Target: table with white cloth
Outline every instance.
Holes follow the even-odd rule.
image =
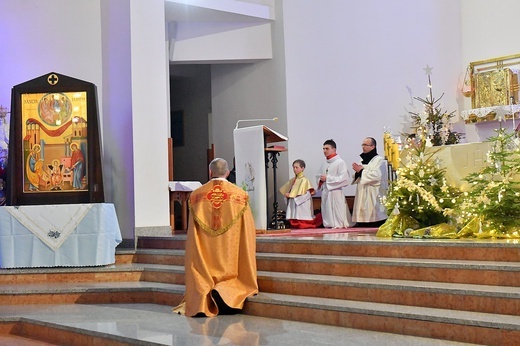
[[[170,195],[170,225],[173,232],[175,229],[175,202],[179,202],[181,206],[181,222],[182,220],[181,230],[187,230],[188,208],[187,201],[192,191],[203,185],[197,181],[172,181],[168,184]]]
[[[42,205],[7,206],[0,207],[0,268],[49,267],[64,267],[97,266],[115,263],[115,250],[118,244],[122,242],[121,234],[114,205],[106,203],[88,204]]]

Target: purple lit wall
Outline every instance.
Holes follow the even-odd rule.
[[[130,48],[130,12],[128,0],[101,1],[102,50],[103,72],[103,88],[97,90],[102,101],[99,106],[104,112],[102,127],[105,134],[103,141],[105,152],[103,171],[104,173],[105,193],[107,200],[115,202],[121,229],[128,232],[134,229],[134,195],[133,191],[134,179],[134,172],[132,168],[134,164],[133,153],[132,91]]]
[[[100,41],[99,4],[95,1],[74,2],[63,0],[45,0],[41,1],[27,0],[2,0],[0,4],[0,11],[2,18],[0,25],[0,106],[11,109],[11,90],[13,86],[35,78],[52,71],[99,84],[101,80],[99,71],[100,62]],[[8,133],[9,116],[0,116],[0,138],[0,157],[0,175],[7,168],[4,159],[5,134]],[[0,204],[3,196],[0,192]]]
[[[0,0],[0,12],[3,18],[0,22],[0,105],[11,107],[10,95],[13,86],[51,72],[55,72],[96,84],[102,137],[103,159],[103,174],[105,186],[105,200],[115,205],[122,233],[124,239],[133,239],[135,226],[144,227],[160,226],[169,229],[168,179],[166,162],[168,129],[167,57],[165,53],[164,2],[160,0],[148,0],[144,3],[127,0],[95,0],[81,1],[59,0]],[[136,135],[147,140],[135,142]],[[137,154],[139,164],[133,165]]]
[[[101,37],[100,10],[98,1],[36,0],[2,0],[0,4],[0,12],[2,16],[0,23],[0,96],[0,105],[10,105],[10,95],[12,86],[19,84],[52,71],[91,82],[97,85],[101,85]]]

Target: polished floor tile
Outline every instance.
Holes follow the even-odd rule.
[[[417,346],[466,345],[461,343],[345,328],[243,315],[221,316],[210,318],[189,318],[171,313],[171,307],[161,305],[143,304],[77,305],[44,305],[0,306],[0,321],[19,317],[64,326],[78,330],[87,330],[91,333],[112,335],[136,344],[177,345],[245,345],[249,346],[262,345],[314,345],[404,345]]]

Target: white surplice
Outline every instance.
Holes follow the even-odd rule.
[[[350,212],[346,203],[343,188],[349,185],[350,175],[348,171],[346,163],[337,155],[332,158],[327,160],[321,167],[321,174],[327,174],[326,182],[323,182],[319,188],[321,191],[321,210],[323,221],[323,226],[327,228],[346,228],[351,225],[350,216]]]
[[[292,198],[286,199],[287,203],[286,219],[305,220],[314,220],[313,211],[313,206],[311,193],[308,190],[305,194]]]
[[[353,222],[375,222],[387,219],[387,211],[381,200],[382,197],[386,196],[388,188],[388,183],[387,162],[380,155],[375,155],[368,164],[363,165],[363,170],[360,178],[357,179],[352,183],[357,185],[352,218]]]

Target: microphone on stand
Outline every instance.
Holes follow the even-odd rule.
[[[235,129],[238,129],[239,123],[242,122],[248,122],[265,121],[278,121],[278,117],[274,117],[276,118],[268,119],[248,119],[238,120],[236,123]]]

